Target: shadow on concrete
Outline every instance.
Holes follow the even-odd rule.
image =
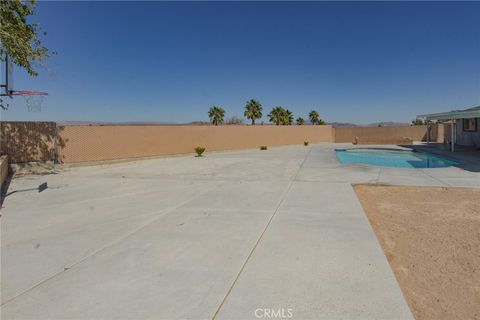
[[[5,199],[7,196],[8,189],[13,178],[13,173],[10,169],[3,183],[0,187],[0,211],[2,207]]]

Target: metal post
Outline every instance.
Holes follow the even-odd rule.
[[[5,94],[9,94],[10,88],[9,65],[10,61],[9,56],[8,54],[5,54],[5,89]]]
[[[4,73],[5,81],[2,85],[3,89],[3,91],[2,95],[10,96],[12,93],[13,82],[12,73],[12,61],[9,56],[7,52],[5,55],[5,59],[4,63],[5,67]]]
[[[457,122],[455,118],[454,123],[454,136],[453,145],[457,144],[456,143],[457,131]]]
[[[54,133],[54,164],[58,164],[58,129],[56,121],[54,125],[55,126]]]
[[[454,152],[454,148],[455,134],[455,130],[456,124],[455,120],[452,119],[451,128],[451,152]]]
[[[431,124],[427,123],[427,144],[431,143],[430,142],[430,125]]]

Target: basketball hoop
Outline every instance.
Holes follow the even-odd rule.
[[[22,96],[25,100],[28,112],[41,112],[41,109],[44,98],[49,94],[47,92],[37,91],[27,91],[23,90],[25,91],[12,91],[11,94],[13,96],[15,95]]]
[[[49,94],[47,92],[26,90],[13,90],[13,64],[7,52],[6,54],[5,52],[1,70],[6,72],[1,72],[0,89],[0,109],[7,110],[8,108],[8,104],[4,102],[3,97],[13,98],[15,96],[22,96],[25,100],[28,112],[40,112],[44,98]]]

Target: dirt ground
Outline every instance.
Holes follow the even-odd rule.
[[[480,319],[480,189],[428,187],[357,185],[354,188],[400,285],[406,299],[416,319]]]

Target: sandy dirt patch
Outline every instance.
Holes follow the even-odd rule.
[[[416,319],[480,319],[480,189],[424,187],[357,185],[354,188],[400,285],[406,299]]]

